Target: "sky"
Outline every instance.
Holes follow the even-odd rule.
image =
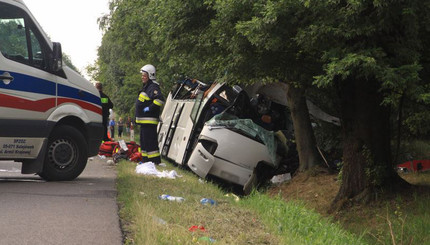
[[[49,36],[53,42],[60,42],[62,46],[62,51],[70,57],[73,65],[79,69],[82,75],[86,76],[85,67],[93,63],[97,58],[97,49],[101,44],[102,34],[97,23],[97,19],[109,12],[108,4],[110,0],[70,0],[66,1],[50,0],[23,0],[44,31]]]

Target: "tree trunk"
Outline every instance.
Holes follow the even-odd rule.
[[[321,163],[321,159],[317,152],[315,136],[312,128],[308,109],[304,93],[304,89],[295,87],[291,84],[288,84],[287,95],[287,99],[289,106],[293,123],[294,129],[295,138],[300,165],[299,166],[299,171],[303,171],[308,169]]]
[[[373,199],[378,188],[391,187],[395,184],[405,183],[394,170],[391,159],[390,138],[389,108],[381,105],[383,97],[379,90],[378,82],[372,80],[368,81],[358,80],[348,80],[343,82],[341,87],[342,125],[343,149],[343,163],[341,187],[335,199],[333,204],[354,198],[358,201],[362,201],[367,202]]]

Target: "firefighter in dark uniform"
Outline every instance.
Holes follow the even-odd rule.
[[[162,163],[158,146],[157,133],[157,127],[159,120],[160,111],[164,103],[164,98],[161,92],[159,85],[156,81],[155,67],[149,64],[142,67],[141,70],[143,87],[136,101],[136,124],[141,125],[140,136],[140,140],[142,155],[142,162],[146,162],[150,161],[156,164]]]
[[[109,114],[110,114],[109,110],[113,108],[113,104],[109,97],[105,94],[104,94],[102,85],[100,82],[96,82],[96,87],[99,91],[101,100],[102,110],[102,120],[104,132],[103,141],[110,141],[110,140],[107,134],[107,130]]]

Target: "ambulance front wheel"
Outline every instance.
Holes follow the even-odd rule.
[[[43,169],[39,175],[44,179],[50,181],[63,181],[72,180],[79,176],[85,168],[87,161],[87,143],[81,132],[73,127],[66,125],[62,125],[55,128],[48,140],[47,151],[45,155],[45,159]]]

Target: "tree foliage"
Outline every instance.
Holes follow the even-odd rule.
[[[0,22],[0,41],[3,50],[7,50],[11,53],[22,54],[26,54],[27,52],[26,45],[25,30],[20,22],[16,21],[8,21],[6,22]]]
[[[390,126],[388,118],[392,109],[398,106],[401,98],[406,97],[413,101],[418,101],[428,93],[428,77],[422,75],[427,73],[428,56],[422,55],[428,53],[428,16],[429,3],[421,1],[305,1],[304,6],[309,9],[309,13],[313,20],[312,24],[300,29],[297,40],[302,47],[308,50],[315,49],[320,53],[324,71],[317,76],[314,83],[318,86],[333,86],[341,91],[344,151],[343,158],[346,169],[338,199],[352,197],[366,191],[372,192],[376,188],[392,185],[400,182],[393,170],[390,146]]]

